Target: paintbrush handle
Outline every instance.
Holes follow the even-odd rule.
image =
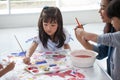
[[[16,36],[15,34],[14,36],[15,38],[20,47],[23,52],[24,52],[24,51],[21,45]]]
[[[76,21],[78,25],[78,27],[84,29],[82,23],[81,25],[77,18],[75,18]]]

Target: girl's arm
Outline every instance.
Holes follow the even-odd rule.
[[[23,60],[24,63],[26,64],[30,64],[30,58],[34,52],[38,45],[36,42],[33,42],[30,48],[27,52],[26,56]]]
[[[38,45],[38,43],[34,42],[33,42],[31,46],[27,52],[26,58],[27,57],[31,57],[34,52],[36,49]]]

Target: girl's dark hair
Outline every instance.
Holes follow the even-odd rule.
[[[107,14],[109,18],[116,17],[118,17],[120,20],[120,0],[114,0],[112,1],[111,1],[107,8]]]
[[[111,23],[106,23],[104,29],[104,33],[108,33],[115,32],[116,31],[112,25]]]
[[[58,28],[54,35],[53,39],[51,40],[59,45],[55,46],[59,48],[62,47],[64,44],[64,42],[66,38],[65,34],[63,30],[63,21],[61,11],[56,7],[44,7],[42,10],[42,11],[39,18],[38,25],[39,33],[39,37],[44,47],[47,48],[47,45],[48,39],[51,39],[51,37],[45,33],[44,29],[43,28],[43,22],[49,22],[47,21],[53,22],[57,22],[58,26]]]
[[[113,0],[108,0],[109,2]]]
[[[104,29],[104,33],[115,32],[116,30],[114,28],[111,23],[106,23]],[[109,4],[111,1],[115,1],[113,0],[107,0]]]

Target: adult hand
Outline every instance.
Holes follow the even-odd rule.
[[[76,29],[75,27],[75,33],[77,40],[81,43],[84,48],[91,50],[93,49],[93,45],[87,40],[86,40],[84,36],[86,32],[85,32],[83,28],[81,28],[77,27]]]
[[[77,28],[80,28],[84,30],[84,29],[83,25],[79,22],[77,18],[75,18],[76,21],[78,25]]]
[[[85,31],[83,30],[85,29],[81,28],[76,27],[75,29],[75,33],[76,37],[78,40],[82,38],[82,33]]]

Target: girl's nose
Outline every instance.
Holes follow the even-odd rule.
[[[98,13],[101,13],[101,7],[98,11]]]
[[[50,30],[50,26],[48,24],[47,29]]]

